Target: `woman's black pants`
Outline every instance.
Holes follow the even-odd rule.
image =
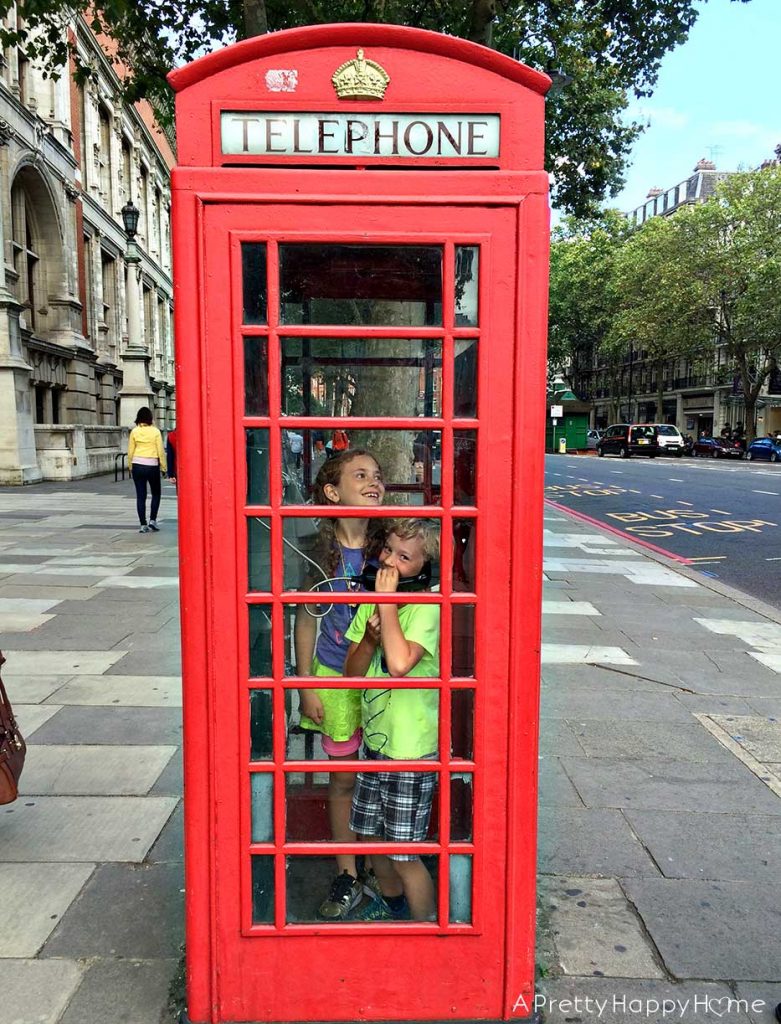
[[[152,497],[150,519],[156,521],[161,498],[161,473],[159,465],[154,466],[141,464],[134,464],[132,468],[132,476],[136,491],[138,519],[141,525],[147,525],[146,512],[146,500],[147,484],[149,485]]]

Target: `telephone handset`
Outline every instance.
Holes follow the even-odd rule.
[[[400,577],[397,588],[397,592],[410,592],[427,590],[431,583],[432,575],[431,561],[425,563],[419,573],[411,577]],[[368,591],[375,591],[376,578],[379,566],[367,565],[360,574],[354,577],[353,581],[360,584]]]

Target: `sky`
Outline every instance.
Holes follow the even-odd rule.
[[[635,144],[622,193],[608,203],[626,212],[642,204],[650,187],[668,188],[689,176],[700,157],[713,160],[719,170],[749,169],[771,157],[781,138],[781,0],[753,0],[743,3],[727,0],[710,0],[696,4],[701,13],[686,42],[670,53],[663,60],[653,97],[633,101],[628,112],[631,118],[650,125]]]

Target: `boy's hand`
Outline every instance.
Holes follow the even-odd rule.
[[[300,696],[301,698],[301,713],[313,721],[316,725],[322,725],[324,718],[324,710],[322,702],[319,696],[313,691],[303,691]]]
[[[400,576],[398,570],[394,568],[383,567],[378,570],[375,583],[375,592],[380,593],[396,593]]]
[[[376,612],[367,620],[364,637],[375,647],[379,645],[381,641],[381,633],[379,612]]]

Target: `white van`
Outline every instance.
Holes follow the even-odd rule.
[[[658,434],[658,444],[663,454],[670,454],[679,457],[683,456],[684,446],[684,439],[677,427],[671,424],[652,424],[656,427]]]

